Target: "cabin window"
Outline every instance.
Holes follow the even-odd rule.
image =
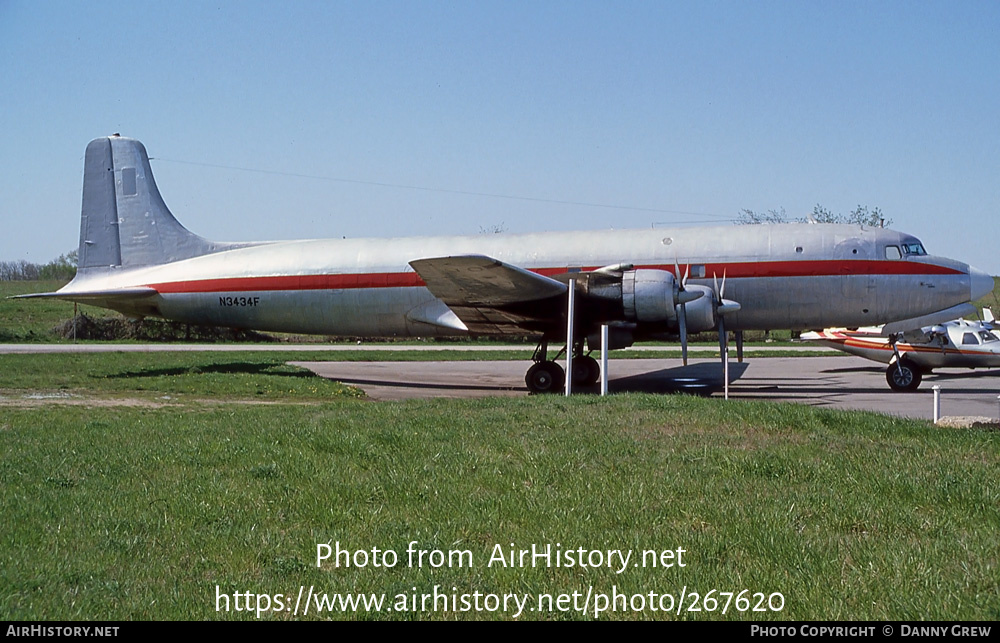
[[[136,172],[135,168],[124,168],[121,170],[122,190],[122,194],[126,196],[133,196],[137,194],[136,176]]]
[[[963,336],[962,345],[977,345],[980,343],[975,333],[971,332],[966,332]]]
[[[690,277],[695,278],[705,278],[705,267],[702,263],[697,265],[690,265]]]
[[[998,341],[996,337],[991,333],[985,330],[978,333],[983,343],[993,342],[994,341]]]
[[[886,259],[892,260],[896,260],[901,259],[902,256],[899,247],[894,245],[890,245],[885,247],[885,255]]]

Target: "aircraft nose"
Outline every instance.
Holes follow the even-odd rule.
[[[970,280],[971,302],[988,295],[994,288],[994,282],[993,277],[986,273],[970,266],[969,268]]]

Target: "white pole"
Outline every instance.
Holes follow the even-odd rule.
[[[729,345],[727,340],[725,344],[724,365],[724,399],[728,401],[729,393]]]
[[[940,418],[940,398],[941,388],[939,385],[935,385],[931,388],[933,388],[934,399],[933,418],[934,423],[937,424]]]
[[[574,341],[573,332],[574,328],[575,300],[575,279],[570,279],[569,284],[568,298],[567,321],[566,358],[565,389],[565,396],[571,396],[573,367],[573,347]]]
[[[608,394],[608,353],[609,327],[606,323],[601,326],[601,395],[604,396]],[[1000,400],[1000,395],[997,399]]]

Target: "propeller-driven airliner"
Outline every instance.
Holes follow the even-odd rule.
[[[93,140],[86,149],[77,276],[58,292],[35,294],[113,309],[133,318],[152,316],[183,322],[268,331],[337,336],[430,337],[449,335],[528,335],[539,341],[524,381],[533,393],[562,390],[565,370],[549,356],[549,347],[566,343],[568,291],[573,287],[576,304],[571,346],[573,361],[572,383],[595,383],[600,365],[585,352],[600,344],[600,325],[609,325],[608,349],[629,347],[635,341],[679,336],[686,355],[688,333],[715,330],[724,349],[728,331],[755,329],[850,327],[874,325],[937,313],[954,320],[953,308],[992,291],[993,278],[963,262],[928,255],[918,238],[894,230],[853,225],[807,224],[745,225],[456,236],[215,243],[190,232],[169,212],[155,183],[146,149],[139,141],[116,135]]]

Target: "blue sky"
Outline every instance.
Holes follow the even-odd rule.
[[[734,219],[741,209],[781,209],[800,217],[820,204],[835,212],[876,205],[901,229],[921,237],[929,250],[1000,274],[997,225],[1000,167],[1000,4],[993,2],[370,2],[0,2],[0,109],[4,138],[0,148],[0,259],[44,262],[77,246],[83,155],[88,140],[116,132],[145,142],[161,193],[182,224],[209,239],[238,240],[470,233],[501,224],[508,232],[643,227],[656,223],[712,223]]]

